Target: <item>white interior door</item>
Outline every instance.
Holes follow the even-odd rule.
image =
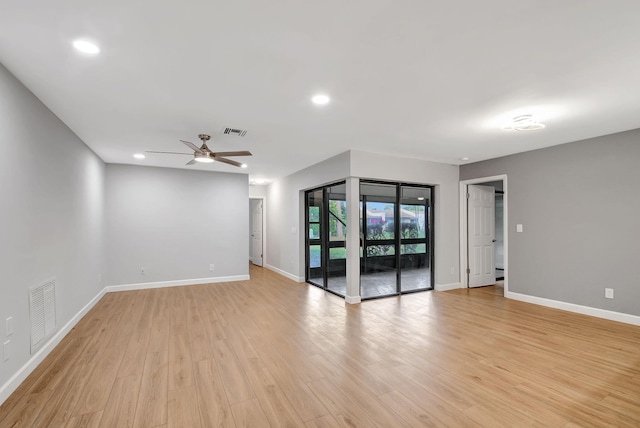
[[[469,287],[477,287],[495,284],[496,280],[495,273],[495,188],[488,186],[468,185],[468,251]]]
[[[263,207],[262,200],[251,200],[251,214],[252,218],[251,227],[251,248],[250,261],[257,266],[263,266]]]

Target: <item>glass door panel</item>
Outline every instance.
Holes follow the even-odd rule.
[[[328,207],[327,211],[328,215],[327,222],[328,226],[327,259],[327,289],[342,296],[346,296],[346,236],[347,232],[346,213],[346,188],[344,183],[325,188],[328,202]]]
[[[400,215],[401,220],[400,231],[400,276],[401,292],[417,291],[432,288],[431,281],[429,245],[430,235],[430,211],[431,189],[422,187],[401,186],[400,190],[401,194]]]
[[[322,230],[323,196],[323,191],[321,190],[312,191],[307,193],[307,228],[308,226],[306,255],[307,265],[307,281],[313,284],[324,288],[324,277],[323,266],[324,266]]]
[[[360,286],[362,298],[371,298],[397,294],[397,262],[396,251],[397,243],[396,239],[397,227],[395,220],[396,216],[396,185],[392,185],[373,183],[364,183],[360,185],[361,205],[361,223],[362,229],[361,238],[363,249],[361,260],[361,281]]]

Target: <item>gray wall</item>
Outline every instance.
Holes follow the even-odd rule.
[[[6,363],[0,357],[0,387],[30,359],[30,340],[28,288],[53,277],[57,279],[56,294],[57,329],[61,328],[104,288],[99,282],[99,275],[103,271],[103,218],[105,175],[105,164],[27,89],[0,65],[0,189],[2,233],[0,239],[0,271],[3,277],[0,286],[0,342],[10,339],[11,357]],[[5,339],[4,319],[13,316],[14,334]]]
[[[247,240],[249,220],[248,175],[238,174],[110,164],[106,167],[107,177],[106,212],[108,285],[115,285],[244,275],[248,274],[249,249]],[[215,265],[215,271],[208,270],[210,263]],[[145,268],[145,274],[141,276],[140,269]]]
[[[459,174],[462,180],[502,174],[507,174],[509,236],[509,291],[570,303],[640,316],[640,277],[637,266],[640,255],[640,224],[638,220],[640,208],[640,130],[635,130],[462,166]],[[604,299],[604,287],[615,289],[615,300]],[[515,233],[517,223],[524,224],[524,233]]]

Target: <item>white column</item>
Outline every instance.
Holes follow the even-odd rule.
[[[346,181],[347,230],[346,251],[346,292],[345,299],[346,303],[353,304],[360,303],[361,299],[360,294],[360,267],[359,244],[360,246],[359,225],[360,218],[359,207],[359,178],[349,177]]]

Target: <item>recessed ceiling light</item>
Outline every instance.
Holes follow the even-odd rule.
[[[74,40],[73,45],[78,51],[89,54],[96,54],[100,52],[100,50],[98,46],[93,43],[89,42],[85,40]]]
[[[139,159],[144,159],[147,157],[143,154],[141,153],[137,153],[133,155],[134,158]]]
[[[426,198],[422,197],[419,197],[417,199],[420,201],[422,201]]]
[[[265,182],[265,180],[263,179],[255,179],[254,182],[256,184],[264,184]]]
[[[249,166],[247,164],[243,163],[242,165],[241,163],[241,168],[246,168]]]
[[[328,103],[329,103],[330,99],[329,96],[322,94],[318,94],[314,96],[311,99],[314,104],[319,105],[324,105]]]
[[[504,130],[529,131],[534,131],[544,129],[545,125],[535,120],[531,114],[526,114],[524,115],[520,115],[513,118],[510,124],[507,125],[502,128]]]
[[[470,159],[467,157],[463,157],[459,159],[462,161],[467,161]]]

